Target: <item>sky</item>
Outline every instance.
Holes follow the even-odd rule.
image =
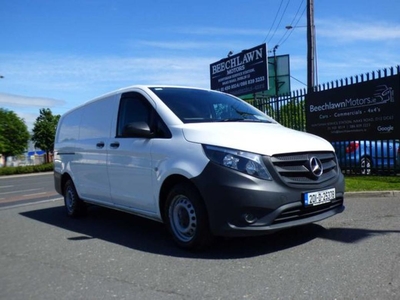
[[[0,0],[0,78],[0,107],[13,111],[24,120],[30,131],[42,108],[50,108],[53,114],[61,114],[93,98],[120,88],[138,84],[161,84],[190,86],[210,88],[209,65],[227,56],[230,51],[236,54],[244,50],[266,43],[270,52],[277,44],[276,55],[290,55],[291,90],[303,89],[307,81],[306,0],[232,0],[228,1],[208,0],[197,1],[187,0],[37,0]],[[400,1],[396,0],[314,0],[318,84],[400,65]],[[286,29],[287,24],[293,26],[291,30]]]

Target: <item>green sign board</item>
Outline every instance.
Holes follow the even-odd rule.
[[[268,57],[268,71],[269,85],[269,89],[261,92],[257,93],[257,96],[268,97],[285,94],[289,94],[291,92],[290,79],[290,70],[289,55],[283,55],[279,56],[274,56]],[[245,100],[254,98],[254,94],[249,94],[239,97]]]
[[[277,56],[268,57],[269,85],[269,89],[263,93],[268,96],[274,96],[283,94],[287,94],[291,92],[290,83],[290,72],[289,55],[283,55]]]

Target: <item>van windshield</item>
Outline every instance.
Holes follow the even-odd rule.
[[[249,104],[237,98],[230,95],[208,90],[204,90],[187,88],[159,87],[154,87],[150,88],[175,114],[183,123],[218,122],[257,122],[276,123],[273,119],[258,110]]]

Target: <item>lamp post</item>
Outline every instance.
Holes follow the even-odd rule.
[[[297,28],[305,28],[308,26],[296,26],[288,25],[284,27],[289,30]]]

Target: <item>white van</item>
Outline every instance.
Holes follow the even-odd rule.
[[[228,94],[204,89],[166,86],[134,86],[102,96],[68,112],[61,117],[56,133],[54,174],[55,188],[64,197],[67,214],[73,217],[79,216],[85,211],[86,203],[100,205],[124,211],[165,223],[177,244],[182,247],[195,249],[205,247],[214,236],[246,236],[263,234],[281,229],[322,220],[343,211],[344,189],[344,179],[338,165],[336,156],[331,144],[320,137],[286,128],[244,101]]]

